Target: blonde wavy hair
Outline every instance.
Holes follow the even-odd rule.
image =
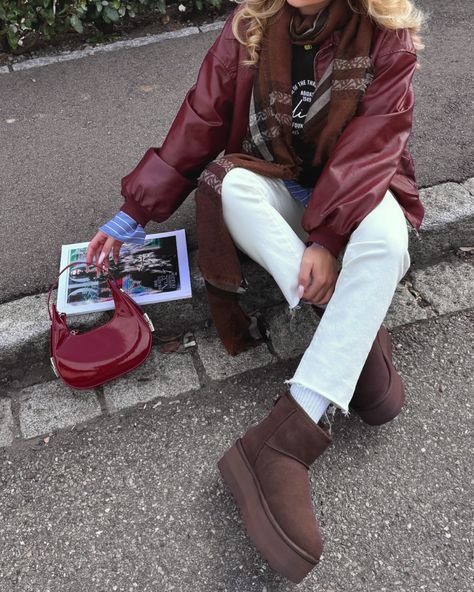
[[[249,59],[242,61],[242,65],[254,66],[258,63],[260,45],[267,21],[282,9],[287,0],[233,0],[237,4],[242,5],[242,9],[237,10],[232,22],[232,31],[236,39],[248,48]],[[409,0],[359,0],[360,5],[378,27],[392,30],[403,29],[409,29],[416,50],[424,47],[419,34],[420,29],[425,19],[423,12],[414,6],[413,2]],[[248,21],[245,39],[241,35],[239,29],[243,25],[243,21]],[[352,3],[348,0],[350,6],[356,13],[357,10]]]

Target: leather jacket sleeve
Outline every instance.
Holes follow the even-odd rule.
[[[143,226],[152,219],[159,222],[166,220],[181,204],[189,194],[197,185],[197,178],[208,163],[217,157],[225,147],[230,129],[235,89],[235,77],[217,54],[225,42],[224,37],[232,20],[228,18],[228,23],[207,53],[201,65],[195,84],[189,89],[161,146],[156,148],[149,148],[134,170],[122,179],[122,194],[126,199],[121,209]]]
[[[365,217],[383,198],[396,171],[411,131],[414,102],[412,79],[416,66],[416,52],[391,46],[385,52],[382,47],[374,64],[374,78],[363,98],[356,114],[341,134],[315,186],[310,200],[302,219],[302,225],[309,234],[308,243],[317,242],[328,248],[336,258],[353,231]]]

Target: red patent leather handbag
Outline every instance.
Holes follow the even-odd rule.
[[[108,275],[107,281],[113,296],[115,307],[113,318],[103,325],[84,332],[69,329],[66,322],[66,313],[59,313],[54,303],[50,306],[51,294],[61,274],[73,265],[88,264],[84,261],[76,261],[63,268],[50,288],[48,296],[48,313],[51,321],[50,338],[50,350],[51,362],[56,375],[66,384],[74,389],[91,389],[117,378],[135,369],[147,359],[151,351],[153,326],[149,318],[124,290],[118,286],[112,275],[100,265],[90,264]]]

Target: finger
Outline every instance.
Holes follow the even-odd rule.
[[[330,283],[326,281],[325,281],[318,283],[317,288],[313,294],[312,299],[313,302],[320,302],[325,297],[327,293],[331,288],[331,283]]]
[[[93,238],[90,242],[87,250],[86,259],[87,264],[86,266],[86,270],[89,271],[89,265],[96,263],[103,245],[108,237],[106,234],[101,231],[99,231]]]
[[[312,263],[303,256],[300,266],[300,269],[298,279],[298,296],[301,298],[305,292],[311,281],[311,277]]]
[[[120,250],[121,246],[121,242],[116,241],[114,242],[113,251],[113,258],[116,264],[118,264],[119,260]]]
[[[325,283],[326,287],[326,291],[322,291],[321,295],[316,295],[316,298],[319,298],[319,302],[326,304],[332,296],[335,290],[337,283],[338,277],[338,273],[333,273],[335,274],[331,274]]]
[[[331,298],[334,292],[334,286],[331,286],[326,292],[322,298],[318,301],[314,301],[313,304],[317,304],[318,305],[323,304],[327,304]]]
[[[311,283],[306,289],[304,294],[305,298],[311,302],[315,302],[323,297],[330,287],[331,283],[322,278],[320,274],[318,274],[316,269],[313,268],[311,275]]]
[[[91,241],[88,246],[87,252],[86,255],[86,269],[87,273],[89,270],[88,268],[90,264],[91,264],[93,260],[93,256],[94,252],[93,242]]]
[[[101,266],[104,271],[108,271],[109,263],[109,254],[112,249],[113,245],[115,239],[109,236],[102,247],[100,254],[97,261],[97,265]],[[97,268],[97,276],[100,272],[100,268]]]
[[[94,259],[96,256],[96,251],[101,248],[101,243],[100,238],[94,237],[89,243],[86,255],[87,270],[88,272],[88,266],[94,263]]]
[[[314,278],[311,283],[305,290],[304,295],[305,299],[313,303],[320,295],[324,294],[327,289],[328,288],[321,285],[321,282]]]

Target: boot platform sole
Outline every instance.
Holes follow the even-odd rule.
[[[283,531],[273,516],[265,500],[260,487],[243,449],[239,439],[224,455],[218,462],[218,467],[224,481],[235,499],[248,534],[260,553],[274,570],[292,582],[299,583],[314,568],[318,561],[294,543]]]
[[[405,389],[401,378],[395,368],[391,369],[388,360],[392,355],[392,346],[388,332],[381,336],[381,346],[384,353],[385,360],[390,372],[390,383],[384,398],[371,407],[359,408],[353,406],[352,409],[366,423],[373,426],[382,425],[389,422],[399,415],[405,401]]]

